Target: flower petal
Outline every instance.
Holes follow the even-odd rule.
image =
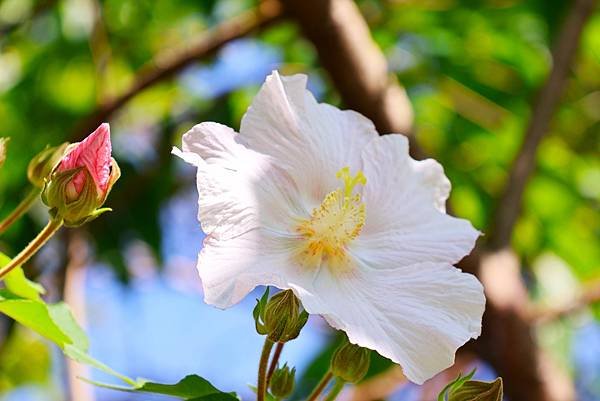
[[[370,142],[363,152],[364,173],[368,180],[363,190],[363,200],[366,205],[366,221],[361,234],[351,245],[351,252],[371,267],[384,268],[394,268],[404,265],[423,262],[439,262],[453,264],[457,262],[471,251],[479,234],[468,221],[444,214],[444,204],[450,190],[450,184],[440,164],[431,159],[416,161],[409,157],[407,139],[400,135],[387,135]]]
[[[183,151],[174,148],[174,153],[198,168],[197,183],[199,194],[199,218],[204,232],[218,239],[232,238],[257,228],[267,228],[285,234],[293,221],[293,216],[307,213],[297,201],[299,197],[295,184],[284,171],[276,166],[269,157],[260,154],[249,149],[237,142],[238,134],[228,127],[215,123],[204,123],[196,125],[183,137]]]
[[[361,157],[361,150],[368,142],[377,137],[375,128],[371,121],[360,114],[349,110],[342,111],[330,105],[317,103],[312,94],[306,89],[307,79],[305,75],[282,77],[275,71],[267,79],[242,120],[240,132],[242,139],[251,149],[270,156],[290,174],[313,206],[320,203],[326,194],[338,187],[339,183],[335,177],[336,172],[347,166],[354,172],[362,168]]]
[[[105,194],[110,179],[111,165],[112,162],[111,155],[110,127],[108,123],[103,123],[92,133],[82,141],[74,145],[72,149],[61,161],[57,171],[62,171],[84,166],[89,172],[100,192]],[[77,193],[81,193],[85,180],[85,175],[83,171],[76,175],[73,181]]]
[[[232,239],[224,240],[217,239],[211,236],[206,237],[198,259],[198,269],[204,289],[205,302],[220,308],[227,308],[239,302],[258,285],[271,285],[283,289],[292,288],[293,283],[298,283],[302,281],[302,273],[297,267],[290,263],[289,254],[289,244],[285,238],[278,237],[268,230],[254,229]]]
[[[346,332],[351,342],[373,350],[401,365],[408,379],[419,384],[453,364],[455,351],[470,339],[478,337],[481,330],[481,320],[485,304],[482,286],[473,275],[463,273],[450,265],[425,263],[408,266],[398,270],[371,270],[367,268],[344,277],[332,277],[326,269],[322,270],[312,289],[306,286],[292,286],[309,313],[321,314],[334,327]]]

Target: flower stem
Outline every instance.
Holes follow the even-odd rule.
[[[270,355],[274,342],[267,338],[266,337],[259,364],[258,376],[257,395],[257,401],[264,401],[267,389],[267,369]]]
[[[270,365],[268,371],[266,381],[267,379],[267,387],[270,382],[270,380],[276,368],[278,363],[285,343],[281,342],[278,342],[275,349]]]
[[[323,391],[333,376],[331,371],[329,370],[323,377],[317,386],[308,397],[307,401],[315,401],[318,397]]]
[[[324,400],[325,401],[334,401],[340,393],[344,387],[345,383],[343,380],[338,378],[335,383],[333,387],[327,396]]]
[[[0,279],[2,279],[15,268],[25,263],[50,239],[63,224],[62,219],[51,219],[48,223],[36,237],[16,256],[6,265],[0,269]]]
[[[0,235],[4,232],[17,220],[25,213],[30,209],[33,204],[40,194],[41,190],[37,187],[33,187],[23,200],[19,204],[7,217],[0,222]]]

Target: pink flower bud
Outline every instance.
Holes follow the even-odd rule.
[[[120,170],[118,164],[111,156],[110,129],[108,123],[103,123],[96,130],[80,143],[69,145],[64,154],[48,178],[44,178],[44,188],[42,192],[42,201],[48,206],[51,216],[56,219],[61,219],[66,226],[74,227],[79,226],[96,218],[103,213],[112,209],[102,208],[113,185],[120,178]]]
[[[108,123],[103,123],[91,134],[81,142],[74,145],[63,158],[55,171],[59,172],[81,167],[88,171],[96,186],[99,195],[103,197],[107,192],[110,179],[111,169],[111,153],[110,128]],[[76,174],[66,188],[66,195],[69,200],[74,200],[78,198],[82,191],[88,176],[83,170]]]

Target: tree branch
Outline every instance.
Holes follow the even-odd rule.
[[[135,81],[129,89],[119,96],[104,102],[86,119],[77,126],[71,136],[70,141],[77,141],[81,139],[103,122],[107,120],[126,103],[148,87],[168,79],[186,67],[204,58],[211,56],[229,42],[243,37],[257,30],[266,28],[278,20],[281,16],[281,8],[279,2],[275,0],[265,0],[256,8],[224,22],[214,28],[207,31],[192,45],[175,53],[169,51],[167,57],[158,56],[147,66],[140,71]]]
[[[535,158],[537,149],[542,139],[547,132],[554,112],[560,100],[566,84],[570,67],[574,59],[579,43],[581,34],[587,20],[593,12],[595,0],[575,0],[553,50],[553,66],[549,77],[539,94],[528,125],[521,148],[513,163],[504,194],[500,199],[495,218],[494,230],[489,242],[490,248],[495,249],[503,248],[509,245],[513,229],[520,213],[522,196],[526,185],[535,167]]]
[[[319,60],[328,72],[330,77],[341,95],[345,105],[369,117],[381,133],[396,133],[411,134],[413,124],[413,111],[405,91],[388,71],[385,57],[372,39],[368,26],[354,2],[350,0],[281,0],[286,13],[297,22],[308,39],[314,44],[319,56]]]

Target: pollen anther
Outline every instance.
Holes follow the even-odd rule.
[[[335,190],[326,195],[320,206],[314,208],[309,218],[300,219],[296,230],[302,242],[296,255],[303,266],[318,267],[325,262],[330,268],[337,270],[345,270],[351,268],[351,262],[348,257],[346,248],[347,244],[359,235],[365,222],[366,213],[364,204],[359,193],[353,193],[357,185],[366,185],[366,179],[361,170],[352,177],[349,167],[345,167],[337,172],[336,177],[343,182],[343,187]]]

